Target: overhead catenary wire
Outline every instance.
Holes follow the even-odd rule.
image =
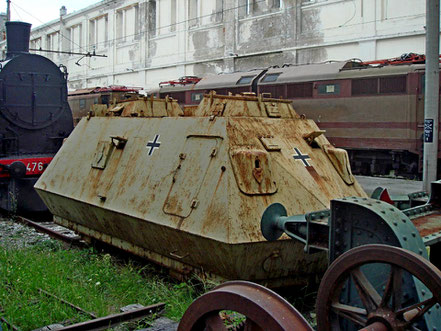
[[[156,27],[155,30],[158,31],[195,21],[219,15],[223,16],[223,14],[229,11],[240,9],[246,7],[246,4],[226,8],[222,8],[222,10],[192,18],[187,19],[177,22]],[[151,31],[144,29],[132,34],[127,35],[110,39],[96,43],[90,43],[88,47],[96,47],[111,42],[116,42],[132,37],[141,36]],[[331,27],[320,29],[320,31],[327,31],[340,28],[344,25],[346,27],[350,27],[383,21],[382,19],[375,19],[375,20],[360,22],[359,23],[347,24],[348,22]],[[424,13],[419,15],[404,15],[395,17],[388,20],[390,21],[399,19],[423,17]],[[299,5],[283,6],[283,10],[287,11],[299,8],[305,6],[300,4]],[[27,14],[43,23],[42,21],[20,7],[20,9]],[[183,32],[188,30],[185,28],[178,30],[176,29],[171,32],[174,33]],[[255,4],[266,3],[266,0],[257,0]],[[61,32],[49,26],[47,27],[54,32]],[[71,42],[73,41],[60,33],[61,36]],[[73,43],[80,48],[85,49],[80,44]],[[314,33],[311,31],[307,31],[302,35]],[[231,23],[232,21],[222,21],[224,23]],[[354,13],[349,21],[355,16],[355,11]],[[278,11],[273,13],[276,14],[280,12]],[[19,7],[16,3],[15,6]],[[101,12],[99,16],[102,16]]]
[[[232,20],[226,21],[223,19],[225,13],[232,10],[236,10],[244,7],[247,5],[238,5],[208,14],[184,20],[170,24],[166,24],[161,26],[155,27],[154,31],[158,31],[178,26],[182,26],[182,28],[170,31],[170,35],[188,31],[192,31],[192,29],[187,27],[184,23],[192,22],[217,15],[221,16],[222,20],[213,23],[226,24],[235,22],[238,18],[235,16]],[[46,27],[54,32],[59,33],[62,38],[64,38],[82,50],[86,48],[92,48],[96,49],[102,46],[106,46],[111,43],[130,39],[134,40],[136,37],[140,37],[152,31],[148,29],[139,30],[135,33],[102,41],[95,43],[90,43],[86,46],[79,45],[56,30],[51,26]],[[321,33],[341,28],[341,24],[336,26],[324,28],[319,30],[306,31],[302,32],[302,41],[309,42],[316,40],[318,38],[317,33]],[[359,22],[350,24],[344,23],[346,28],[360,26],[383,21],[383,19],[374,19],[374,20]],[[294,5],[289,7],[281,5],[280,10],[266,13],[266,15],[271,14],[278,15],[282,10],[287,11],[295,9],[300,6],[304,8],[304,5]],[[406,15],[398,16],[388,20],[391,23],[395,21],[410,18],[416,18],[424,16],[424,14],[418,15]],[[185,51],[183,52],[169,53],[168,56],[178,56],[187,54],[189,52]],[[265,38],[267,40],[282,38],[278,35],[271,38]],[[257,0],[256,3],[266,2],[266,0]],[[333,38],[343,37],[343,35],[334,35]],[[155,35],[151,38],[161,37],[163,35],[159,34],[160,35]],[[240,19],[249,17],[239,17]],[[344,36],[349,36],[346,33]],[[23,8],[22,10],[27,13]]]

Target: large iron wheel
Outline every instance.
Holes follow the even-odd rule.
[[[317,298],[317,321],[318,331],[341,330],[343,322],[352,324],[352,329],[375,330],[420,330],[416,325],[430,309],[441,302],[441,272],[428,261],[419,255],[401,248],[384,245],[365,245],[350,250],[335,260],[327,270],[321,282]],[[418,278],[427,288],[432,293],[425,293],[424,300],[416,300],[416,304],[408,305],[404,304],[402,289],[403,278],[406,273]],[[368,278],[366,274],[370,263],[377,267],[378,263],[386,265],[388,271],[383,276],[383,286],[379,292]],[[354,305],[341,303],[341,294],[350,281],[353,285],[353,290],[359,297],[361,305]]]
[[[212,330],[220,331],[225,330],[270,331],[311,331],[313,330],[299,312],[284,299],[272,291],[260,285],[254,283],[243,281],[231,281],[223,284],[219,286],[195,300],[186,311],[179,324],[178,331],[193,331]],[[246,318],[237,326],[227,327],[222,316],[224,310],[229,314],[239,313]]]

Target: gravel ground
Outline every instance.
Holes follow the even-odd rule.
[[[51,240],[49,236],[45,234],[37,232],[36,230],[32,228],[27,226],[13,221],[9,218],[5,217],[0,217],[0,246],[1,246],[13,249],[19,248],[28,247],[40,242]]]

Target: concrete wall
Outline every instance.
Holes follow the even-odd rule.
[[[354,58],[366,60],[395,57],[407,52],[424,53],[425,1],[404,0],[157,0],[105,0],[80,11],[65,15],[59,19],[32,30],[31,47],[66,51],[105,54],[107,58],[52,54],[47,55],[57,63],[66,65],[69,73],[69,89],[116,84],[142,87],[147,89],[156,87],[160,81],[175,79],[182,76],[236,71],[287,63],[307,63]]]

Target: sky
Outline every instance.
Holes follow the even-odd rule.
[[[90,5],[100,2],[100,0],[11,0],[11,20],[23,21],[31,23],[33,28],[48,22],[59,18],[59,10],[64,5],[67,9],[67,13],[69,14],[73,12],[84,8]],[[0,0],[0,12],[6,13],[6,0]]]

